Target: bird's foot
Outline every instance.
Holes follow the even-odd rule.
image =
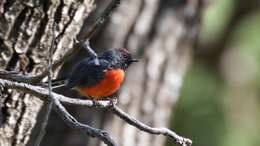
[[[93,107],[98,107],[98,105],[99,105],[97,100],[93,98],[92,97]]]
[[[115,108],[114,107],[118,102],[118,98],[116,97],[112,97],[114,98],[109,98],[110,106],[111,108]]]

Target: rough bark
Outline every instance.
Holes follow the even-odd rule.
[[[190,63],[192,54],[192,49],[196,40],[199,27],[200,15],[202,4],[202,0],[185,0],[181,1],[175,0],[168,0],[164,1],[156,0],[127,0],[122,2],[118,10],[112,17],[98,37],[96,45],[103,48],[112,47],[120,47],[125,46],[132,52],[141,59],[141,62],[132,65],[127,72],[127,77],[125,83],[119,93],[120,103],[121,107],[130,114],[151,126],[156,127],[168,127],[169,118],[171,114],[171,110],[177,100],[180,87],[182,83],[183,77]],[[119,144],[125,146],[163,146],[165,138],[144,133],[111,115],[108,115],[102,126],[113,134]]]
[[[93,0],[87,0],[78,1],[66,0],[44,1],[38,0],[34,1],[26,0],[1,0],[0,5],[0,67],[7,70],[13,70],[17,72],[32,75],[40,74],[46,67],[48,52],[53,37],[52,33],[53,22],[55,22],[58,26],[54,33],[58,36],[56,44],[57,44],[54,48],[54,60],[58,58],[73,45],[73,40],[79,33],[83,22],[93,8]],[[26,94],[4,89],[4,93],[1,97],[1,114],[2,122],[0,130],[0,146],[25,146],[30,141],[31,145],[33,142],[31,141],[32,135],[32,131],[36,124],[39,113],[44,104],[44,102],[39,99]]]

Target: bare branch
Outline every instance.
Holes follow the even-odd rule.
[[[53,106],[53,102],[52,99],[48,99],[50,100],[45,100],[46,107],[46,111],[45,111],[43,120],[41,124],[40,130],[35,142],[35,146],[40,146],[42,140],[46,133],[46,127],[48,123],[49,117]],[[52,68],[52,63],[53,51],[54,45],[56,38],[55,34],[56,24],[57,23],[53,22],[52,30],[53,36],[51,45],[49,50],[48,63],[48,86],[49,96],[52,97],[52,77],[53,73]]]
[[[12,89],[16,89],[36,96],[42,99],[43,100],[47,100],[49,97],[48,90],[39,86],[32,85],[25,83],[20,83],[7,80],[3,79],[0,79],[0,85],[2,85],[4,87]],[[54,96],[60,101],[67,104],[73,105],[77,105],[91,107],[104,108],[109,107],[111,106],[111,102],[106,100],[100,101],[87,100],[83,100],[71,98],[65,96],[52,92],[53,97]]]
[[[90,29],[86,34],[83,39],[89,40],[97,30],[99,28],[100,28],[107,18],[110,16],[114,9],[116,9],[119,4],[120,4],[120,0],[111,0],[111,1],[107,7],[103,12],[96,22],[92,25]]]
[[[56,69],[72,56],[74,55],[72,54],[74,54],[81,49],[80,44],[78,43],[74,43],[73,49],[68,49],[68,50],[62,57],[57,60],[56,59],[53,63],[53,67],[52,67],[54,71]],[[44,77],[46,77],[48,73],[48,69],[44,70],[41,74],[34,76],[28,77],[30,78],[26,80],[28,81],[23,83],[27,83],[35,84],[39,83]]]
[[[49,100],[46,100],[45,102],[46,106],[47,106],[45,111],[43,112],[45,112],[43,116],[44,116],[43,119],[42,124],[41,122],[39,133],[37,137],[36,138],[34,146],[40,146],[42,140],[46,133],[46,127],[48,123],[49,117],[51,111],[53,106],[53,102]]]
[[[104,101],[100,102],[98,101],[94,102],[90,100],[84,100],[77,101],[80,99],[71,99],[67,97],[60,95],[56,93],[52,92],[50,97],[48,90],[40,87],[24,83],[19,83],[11,81],[0,79],[0,85],[4,86],[5,87],[13,89],[17,89],[44,99],[47,100],[51,97],[56,107],[56,110],[65,122],[70,126],[74,128],[80,129],[89,136],[93,137],[97,137],[109,146],[117,146],[113,139],[110,136],[106,131],[100,130],[78,122],[75,118],[68,113],[65,108],[61,105],[60,101],[64,102],[68,102],[69,104],[78,103],[90,107],[98,107],[102,108],[103,107],[107,107],[111,106],[110,101]]]
[[[54,103],[56,107],[56,110],[62,118],[70,127],[74,128],[79,129],[85,133],[89,136],[94,137],[96,137],[101,140],[106,144],[109,146],[117,146],[116,142],[112,139],[109,133],[103,130],[97,129],[92,127],[85,124],[80,123],[71,115],[70,115],[62,105],[58,99],[54,96],[52,96]]]
[[[31,78],[32,80],[32,77],[24,75],[22,75],[17,72],[12,71],[8,71],[1,69],[0,70],[0,78],[10,80],[17,82],[30,83],[32,83]]]
[[[100,65],[99,62],[97,53],[91,48],[90,43],[88,38],[85,42],[79,42],[82,44],[83,48],[87,50],[87,51],[90,55],[91,56],[95,58],[95,63],[96,65]]]
[[[115,114],[128,123],[134,126],[143,131],[153,134],[157,134],[157,135],[161,134],[169,137],[173,139],[177,143],[183,146],[190,145],[193,143],[190,139],[182,137],[178,135],[174,132],[166,128],[153,128],[141,122],[122,111],[121,109],[116,106],[113,106],[112,109],[113,113]],[[6,80],[0,79],[0,84],[1,84],[5,87],[7,87],[13,89],[17,89],[34,95],[45,99],[49,97],[48,90],[45,89],[38,86],[23,83],[19,83]],[[99,101],[85,100],[75,99],[69,98],[59,94],[52,92],[52,96],[57,100],[64,103],[74,105],[78,105],[90,107],[102,108],[106,108],[111,107],[111,101]],[[83,125],[77,125],[77,128],[81,129],[85,129]],[[56,106],[60,106],[56,103],[55,104]],[[69,117],[62,117],[67,119]],[[112,105],[116,104],[117,103],[113,103]],[[63,110],[62,108],[59,109]],[[101,137],[96,136],[99,138]],[[72,121],[74,121],[73,118]]]
[[[159,135],[161,134],[167,136],[171,138],[177,143],[183,146],[188,146],[192,145],[192,141],[190,139],[182,137],[178,135],[174,132],[166,128],[154,128],[147,125],[138,120],[131,116],[126,113],[118,107],[117,106],[113,106],[112,110],[114,114],[115,114],[129,124],[132,125],[137,128],[148,133],[153,134]]]

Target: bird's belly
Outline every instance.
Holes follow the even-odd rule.
[[[90,87],[83,87],[79,88],[79,91],[81,95],[90,97],[96,99],[102,99],[102,97],[106,97],[111,95],[117,91],[120,87],[121,83],[123,82],[124,78],[125,75],[123,70],[121,69],[111,69],[107,70],[104,76],[104,78],[95,85]]]

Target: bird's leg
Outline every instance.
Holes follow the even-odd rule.
[[[92,103],[93,101],[93,106],[96,107],[98,107],[98,103],[96,99],[92,97],[91,96]]]

